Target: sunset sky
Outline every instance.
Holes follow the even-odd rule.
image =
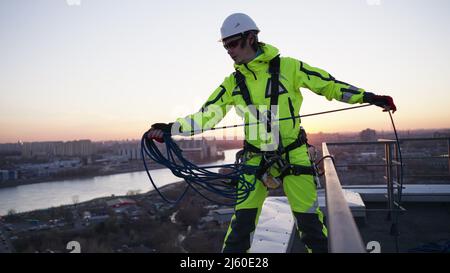
[[[206,1],[32,0],[0,0],[0,142],[63,140],[85,139],[100,140],[138,139],[151,124],[157,122],[169,122],[198,110],[212,92],[233,70],[232,61],[219,42],[221,22],[232,12],[245,12],[253,18],[261,30],[259,37],[261,41],[277,46],[283,56],[290,56],[327,71],[336,78],[375,93],[391,95],[396,102],[398,111],[393,115],[399,130],[426,128],[450,128],[450,0],[415,1],[411,0],[359,0],[273,1]],[[340,132],[359,131],[369,127],[378,130],[391,130],[388,115],[374,106],[330,115],[304,119],[303,124],[309,132]],[[301,114],[304,114],[350,106],[339,102],[330,102],[306,89],[301,89],[304,99]],[[220,125],[242,123],[233,112]]]

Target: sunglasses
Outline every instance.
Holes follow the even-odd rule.
[[[226,50],[232,49],[238,46],[240,42],[244,37],[240,37],[240,38],[227,42],[224,42],[223,45]]]

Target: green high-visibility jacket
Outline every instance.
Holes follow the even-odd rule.
[[[296,59],[288,57],[280,57],[280,63],[278,108],[276,118],[285,118],[299,115],[303,98],[299,88],[307,88],[317,94],[325,97],[329,100],[333,99],[351,104],[363,102],[364,90],[344,82],[338,81],[327,72],[321,69],[312,67],[305,63]],[[209,129],[213,127],[222,119],[233,105],[236,109],[237,114],[244,118],[245,123],[256,121],[256,117],[250,112],[243,98],[233,73],[224,79],[222,83],[210,96],[199,112],[177,119],[175,123],[179,123],[181,132],[193,132],[200,133],[202,129]],[[279,54],[278,49],[268,44],[261,45],[262,53],[247,64],[234,65],[235,69],[245,76],[245,81],[249,91],[253,105],[263,113],[265,109],[270,109],[270,99],[271,89],[269,67],[269,61]],[[299,134],[300,126],[299,118],[283,120],[278,123],[282,146],[286,146],[296,140]],[[267,143],[269,137],[259,134],[255,135],[250,126],[246,126],[245,130],[246,140],[254,146],[260,148],[262,144]],[[258,126],[257,132],[266,132],[265,122],[261,122]]]

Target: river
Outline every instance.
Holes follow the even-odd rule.
[[[154,189],[150,182],[145,171],[137,172],[100,176],[89,178],[64,180],[24,185],[0,189],[0,215],[6,215],[11,208],[16,212],[21,212],[52,207],[57,207],[61,205],[72,204],[75,202],[83,202],[97,198],[115,195],[125,195],[130,191],[137,191],[143,193]],[[167,169],[158,169],[150,171],[152,178],[159,187],[182,180],[175,176]],[[225,150],[225,159],[207,165],[221,164],[234,162],[235,154],[238,150]]]

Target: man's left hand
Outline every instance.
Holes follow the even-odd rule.
[[[383,112],[384,111],[391,111],[391,109],[393,113],[397,110],[393,100],[391,96],[377,95],[367,92],[366,93],[364,97],[364,102],[367,102],[374,105],[384,108]]]

